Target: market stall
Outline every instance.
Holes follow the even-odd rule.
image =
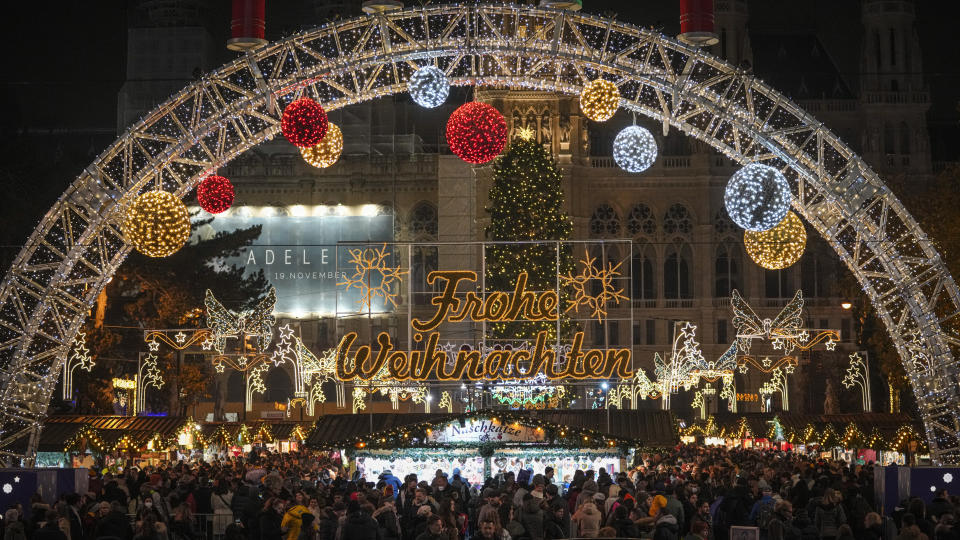
[[[438,469],[449,473],[456,468],[472,483],[482,483],[486,477],[527,468],[541,474],[547,466],[553,467],[558,480],[569,479],[577,469],[606,469],[612,473],[629,468],[637,448],[660,448],[670,446],[678,442],[669,413],[662,411],[530,411],[520,412],[489,410],[456,415],[445,414],[407,414],[329,415],[318,420],[306,444],[315,449],[342,450],[348,466],[372,481],[387,469],[400,478],[412,472],[422,476]]]

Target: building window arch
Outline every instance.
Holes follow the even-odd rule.
[[[652,238],[656,235],[657,229],[657,224],[653,212],[650,207],[643,203],[638,203],[633,207],[628,215],[627,224],[627,229],[630,235],[634,237],[643,235]]]
[[[621,226],[620,217],[614,208],[608,204],[603,203],[596,208],[591,217],[589,226],[590,230],[590,236],[594,238],[614,238],[620,236]]]
[[[657,297],[655,278],[655,251],[651,245],[645,241],[640,241],[635,244],[633,250],[631,270],[631,280],[632,284],[631,291],[632,299],[636,301],[655,301]]]
[[[691,299],[693,295],[690,272],[692,257],[690,247],[685,243],[679,242],[670,245],[665,253],[663,278],[664,288],[664,297],[669,300]]]
[[[668,237],[682,236],[686,237],[692,234],[693,226],[693,220],[687,208],[678,202],[669,207],[664,216],[663,224],[663,228]]]
[[[415,241],[432,240],[436,240],[438,232],[438,227],[437,208],[426,202],[420,202],[410,211],[409,226],[410,238]]]
[[[725,243],[720,245],[717,249],[715,261],[715,284],[714,297],[719,298],[729,297],[732,290],[736,289],[744,292],[742,286],[740,272],[741,267],[739,250],[733,244]]]
[[[900,153],[905,155],[910,153],[910,146],[911,148],[910,139],[911,139],[910,128],[906,122],[901,122],[899,128],[899,147]]]

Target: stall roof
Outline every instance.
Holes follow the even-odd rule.
[[[509,414],[515,417],[526,417],[533,421],[545,422],[576,429],[592,430],[609,437],[635,441],[644,446],[671,446],[678,440],[670,411],[631,410],[612,410],[608,412],[604,410],[548,410],[520,411],[498,410],[478,411],[470,416],[493,416]],[[324,416],[317,420],[307,441],[307,446],[328,447],[360,437],[407,426],[425,423],[440,425],[461,418],[463,415],[442,413],[374,413],[370,414],[334,414]]]

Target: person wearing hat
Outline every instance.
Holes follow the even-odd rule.
[[[380,479],[384,481],[386,485],[392,486],[393,490],[393,497],[396,498],[399,494],[403,485],[399,478],[393,475],[391,469],[386,469],[380,474]]]

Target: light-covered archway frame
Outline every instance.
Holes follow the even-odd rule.
[[[876,174],[823,124],[752,75],[700,50],[653,32],[613,20],[567,11],[503,4],[429,6],[348,20],[286,38],[239,58],[185,88],[132,127],[83,171],[39,223],[7,274],[0,295],[0,452],[28,435],[27,458],[35,450],[37,434],[70,344],[102,289],[131,249],[119,231],[124,212],[138,194],[160,186],[183,197],[204,177],[248,149],[278,134],[282,106],[300,95],[310,95],[331,110],[406,90],[405,80],[418,66],[433,63],[446,71],[453,84],[551,90],[575,96],[586,82],[601,76],[617,82],[624,107],[668,124],[708,143],[739,163],[760,161],[781,169],[793,185],[795,209],[832,245],[869,295],[898,349],[915,392],[935,462],[960,464],[960,390],[956,357],[960,343],[956,318],[960,305],[957,287],[929,238]]]

